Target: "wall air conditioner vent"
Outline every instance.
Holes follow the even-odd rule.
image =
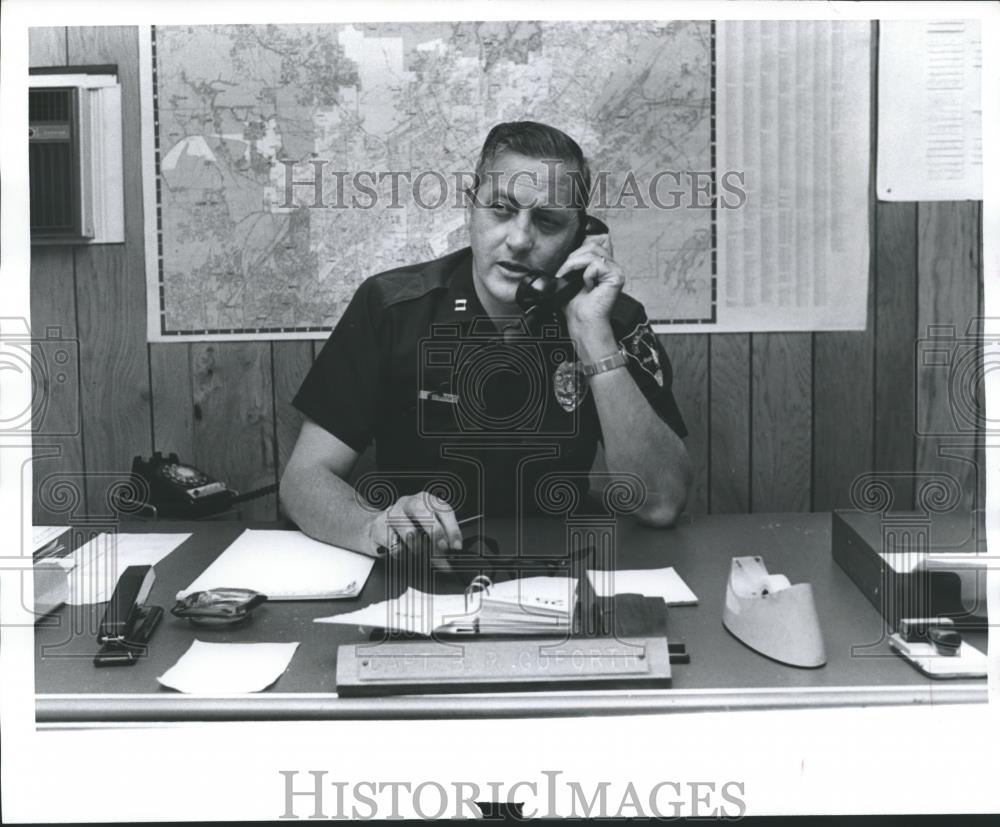
[[[29,89],[29,178],[31,238],[33,244],[72,243],[120,243],[124,241],[124,218],[121,125],[121,93],[116,74],[106,72],[110,67],[100,67],[101,73],[88,73],[86,69],[60,70],[31,70]]]

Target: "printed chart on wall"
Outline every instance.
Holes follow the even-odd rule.
[[[435,258],[467,245],[466,196],[482,139],[500,121],[539,120],[561,128],[582,143],[594,181],[589,211],[606,221],[630,293],[644,304],[657,332],[863,329],[868,276],[869,23],[775,22],[746,23],[607,21],[178,26],[146,28],[141,38],[149,341],[326,338],[362,279],[379,271]]]
[[[982,42],[980,21],[972,20],[881,21],[879,27],[879,85],[877,198],[892,201],[981,200],[983,196],[982,81]]]

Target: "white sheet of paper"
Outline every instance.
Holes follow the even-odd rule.
[[[661,597],[669,606],[697,605],[699,599],[672,567],[651,570],[587,571],[588,577],[597,597],[607,597],[619,594],[638,594],[648,597]]]
[[[963,640],[957,654],[952,656],[941,656],[931,643],[919,642],[906,642],[896,633],[889,638],[890,646],[917,665],[925,673],[942,677],[983,677],[987,676],[988,662],[987,655]]]
[[[879,22],[878,73],[879,84],[877,198],[890,201],[983,199],[982,80],[981,21],[969,19],[931,20],[885,20]]]
[[[32,526],[32,551],[33,553],[38,551],[60,536],[68,530],[68,526]]]
[[[896,573],[909,573],[919,569],[925,569],[927,558],[927,553],[917,552],[880,552],[881,556]]]
[[[974,573],[978,571],[985,572],[987,563],[989,558],[985,555],[940,553],[934,554],[923,551],[904,552],[880,552],[880,556],[898,573],[908,573],[919,570],[949,571]]]
[[[208,643],[196,639],[180,659],[157,680],[162,685],[188,694],[209,695],[224,695],[259,692],[273,684],[285,671],[299,643]]]
[[[315,540],[298,531],[247,529],[187,588],[178,593],[178,599],[193,592],[222,587],[249,588],[266,595],[271,600],[289,600],[347,598],[356,596],[362,589],[374,564],[373,558]]]
[[[121,533],[117,534],[101,533],[75,551],[71,556],[75,566],[70,577],[69,604],[74,605],[101,603],[110,599],[119,578],[126,568],[135,565],[150,565],[154,566],[190,537],[190,533],[157,533],[141,534]]]
[[[473,616],[478,608],[478,601],[470,603],[467,610],[465,595],[439,595],[423,592],[412,587],[397,598],[373,604],[353,612],[318,618],[313,622],[349,625],[366,626],[429,636],[435,629],[451,621],[468,616]]]

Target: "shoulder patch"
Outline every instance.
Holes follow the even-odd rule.
[[[620,340],[620,344],[624,353],[630,357],[662,387],[664,383],[663,371],[659,358],[656,337],[647,320],[636,325],[634,329]]]

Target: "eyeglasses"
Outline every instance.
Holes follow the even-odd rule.
[[[192,593],[179,600],[171,610],[172,615],[186,619],[195,626],[210,627],[234,626],[247,620],[254,609],[268,599],[265,595],[249,589],[237,588],[217,588]]]

